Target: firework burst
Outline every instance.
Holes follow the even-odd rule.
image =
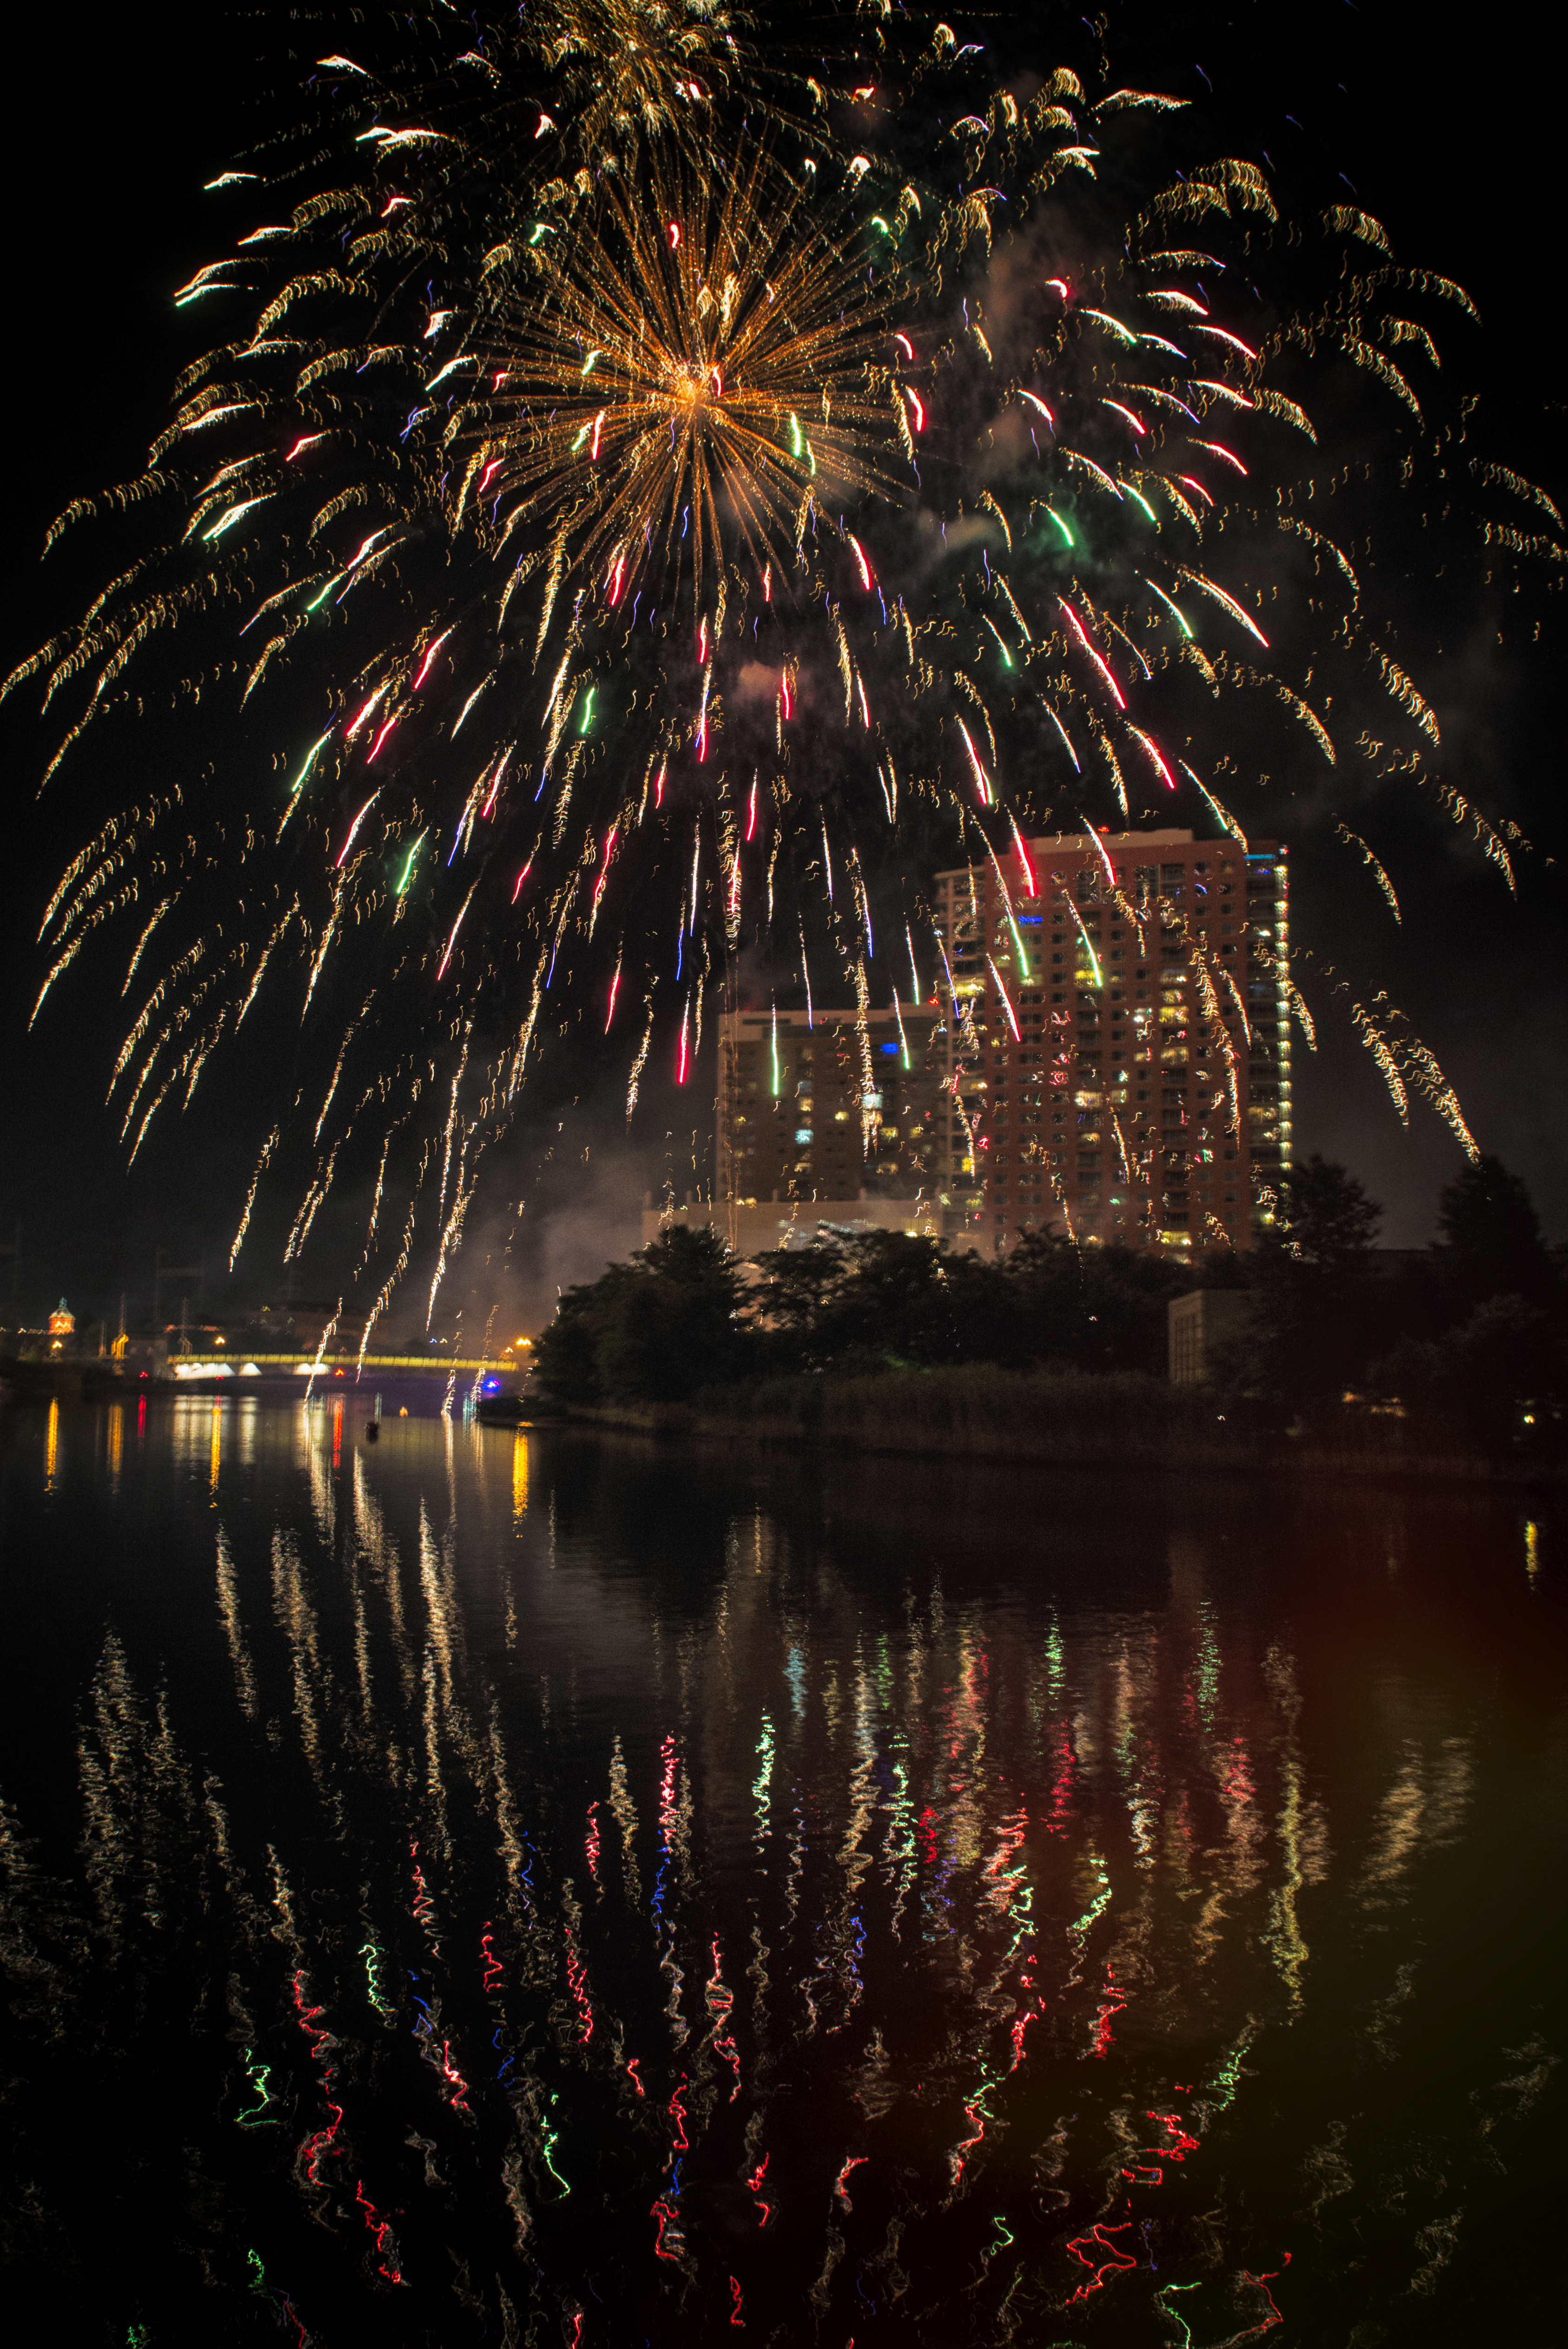
[[[788,576],[815,505],[894,487],[883,446],[895,439],[887,389],[886,298],[864,265],[859,225],[834,245],[802,212],[800,195],[755,163],[744,180],[723,186],[660,170],[638,196],[608,189],[591,221],[547,249],[539,281],[500,308],[477,355],[481,395],[466,413],[458,445],[474,440],[459,498],[490,499],[502,544],[530,527],[547,531],[562,570],[597,571],[611,606],[641,580],[668,605],[681,601],[693,616],[712,605],[727,571],[748,561],[755,577]]]
[[[637,1085],[661,1022],[683,1081],[700,1042],[706,989],[744,945],[825,957],[862,1006],[902,982],[876,943],[919,934],[926,864],[1008,854],[1027,828],[1176,816],[1244,832],[1261,775],[1366,851],[1360,804],[1392,780],[1427,793],[1510,870],[1510,845],[1441,774],[1439,717],[1367,613],[1368,516],[1435,517],[1463,428],[1436,374],[1438,331],[1470,307],[1457,285],[1397,264],[1377,222],[1344,206],[1287,223],[1259,165],[1204,151],[1200,121],[1177,99],[1055,74],[1027,103],[987,87],[944,26],[834,111],[827,67],[799,134],[719,15],[607,8],[397,76],[332,64],[346,110],[315,190],[182,290],[187,301],[252,285],[252,326],[191,368],[144,476],[97,504],[163,512],[164,536],[21,671],[78,704],[54,767],[176,641],[193,689],[228,688],[275,754],[276,780],[185,781],[120,813],[72,862],[47,916],[47,990],[104,923],[129,924],[131,1019],[113,1073],[131,1147],[263,999],[291,1008],[319,1070],[271,1119],[257,1180],[297,1141],[312,1154],[291,1250],[363,1146],[377,1164],[372,1252],[400,1154],[438,1267],[458,1245],[480,1162],[542,1050],[586,1018]],[[1489,562],[1559,554],[1555,509],[1519,476],[1474,459],[1472,514]],[[1382,435],[1376,467],[1318,442],[1321,404]],[[542,154],[558,136],[598,161],[552,173]],[[1111,170],[1136,200],[1111,218],[1096,175]],[[406,1264],[411,1224],[393,1217],[388,1248]]]

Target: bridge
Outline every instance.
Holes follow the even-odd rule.
[[[167,1374],[180,1380],[288,1375],[320,1379],[375,1372],[393,1372],[446,1378],[450,1375],[515,1377],[527,1373],[531,1358],[509,1351],[498,1357],[456,1357],[356,1353],[315,1356],[295,1351],[287,1353],[218,1354],[205,1352],[170,1359]]]

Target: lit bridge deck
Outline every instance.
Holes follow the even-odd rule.
[[[452,1358],[428,1355],[332,1354],[319,1359],[300,1352],[241,1354],[238,1350],[232,1355],[204,1353],[170,1359],[169,1374],[185,1378],[278,1374],[324,1377],[384,1371],[422,1374],[426,1376],[515,1374],[530,1366],[530,1361],[509,1354],[497,1358]]]

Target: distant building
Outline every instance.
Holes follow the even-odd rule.
[[[713,1222],[765,1233],[759,1246],[779,1246],[781,1232],[814,1232],[817,1223],[940,1232],[944,1226],[933,1174],[947,1123],[934,1040],[944,1016],[935,1003],[907,1003],[879,1010],[829,1008],[727,1014],[720,1019]]]
[[[1173,1384],[1204,1385],[1214,1376],[1216,1350],[1243,1334],[1248,1322],[1251,1300],[1246,1291],[1205,1288],[1171,1300],[1168,1307],[1169,1378]]]
[[[252,1315],[242,1329],[232,1330],[217,1341],[258,1351],[294,1350],[314,1355],[329,1330],[333,1350],[348,1350],[357,1345],[364,1325],[364,1315],[346,1315],[340,1309],[341,1302],[300,1300],[280,1307],[269,1304]],[[214,1330],[204,1332],[210,1341]]]
[[[1023,1228],[1049,1228],[1085,1240],[1179,1249],[1227,1244],[1240,1249],[1273,1217],[1275,1187],[1291,1149],[1287,853],[1275,843],[1196,842],[1187,830],[1041,838],[999,861],[937,876],[937,921],[959,1016],[933,1052],[937,1072],[950,1089],[931,1155],[931,1176],[944,1202],[967,1211],[997,1247]]]
[[[74,1335],[76,1326],[74,1315],[68,1309],[66,1299],[62,1297],[57,1309],[47,1318],[47,1330],[51,1339],[67,1340]]]

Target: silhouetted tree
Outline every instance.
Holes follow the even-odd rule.
[[[1045,1364],[1094,1371],[1164,1370],[1167,1303],[1194,1279],[1192,1266],[1119,1247],[1082,1248],[1063,1237],[1029,1233],[1003,1258],[899,1230],[825,1235],[803,1247],[773,1250],[754,1258],[752,1281],[709,1232],[678,1227],[626,1263],[609,1266],[599,1280],[567,1290],[536,1351],[536,1381],[545,1397],[567,1404],[680,1399],[745,1374],[829,1371],[857,1372],[986,1361],[1020,1369]]]
[[[1319,1274],[1363,1272],[1383,1211],[1343,1164],[1316,1154],[1293,1165],[1281,1181],[1279,1208],[1274,1232],[1264,1237],[1262,1252],[1266,1256],[1272,1247],[1283,1248],[1294,1261]]]
[[[1191,1268],[1150,1254],[1119,1247],[1082,1248],[1064,1237],[1029,1232],[1001,1259],[921,1237],[881,1230],[758,1257],[761,1283],[752,1301],[769,1326],[763,1348],[771,1368],[865,1369],[877,1366],[991,1361],[1018,1368],[1046,1362],[1091,1369],[1162,1370],[1166,1357],[1165,1305],[1192,1281]]]
[[[1492,1295],[1475,1307],[1465,1320],[1434,1341],[1405,1337],[1368,1377],[1372,1391],[1398,1399],[1441,1442],[1496,1457],[1549,1455],[1560,1450],[1568,1374],[1563,1341],[1547,1313],[1515,1295]]]
[[[1016,1327],[1016,1351],[1026,1360],[1065,1364],[1088,1371],[1133,1370],[1163,1373],[1168,1355],[1167,1309],[1170,1299],[1193,1286],[1193,1267],[1156,1254],[1113,1246],[1084,1249],[1055,1235],[1028,1234],[1006,1261]]]
[[[726,1244],[709,1230],[676,1226],[625,1264],[610,1266],[598,1281],[568,1289],[536,1349],[536,1380],[545,1397],[567,1404],[684,1400],[697,1388],[733,1376],[740,1366],[746,1340],[738,1320],[742,1276]]]
[[[1282,1176],[1275,1225],[1262,1236],[1246,1267],[1253,1301],[1251,1327],[1232,1351],[1232,1374],[1243,1388],[1293,1406],[1324,1401],[1355,1383],[1388,1337],[1375,1307],[1372,1244],[1383,1211],[1343,1165],[1315,1154]]]
[[[1543,1308],[1555,1301],[1556,1276],[1527,1186],[1495,1156],[1484,1154],[1441,1191],[1439,1206],[1439,1243],[1433,1251],[1441,1286],[1454,1310],[1466,1313],[1490,1297],[1514,1296]]]
[[[896,1231],[877,1230],[848,1236],[826,1237],[803,1249],[772,1251],[755,1260],[762,1278],[751,1302],[770,1328],[762,1350],[774,1368],[856,1368],[1005,1359],[1010,1332],[1008,1299],[1000,1268],[971,1252],[954,1253],[944,1241]]]
[[[763,1327],[763,1358],[769,1367],[785,1369],[822,1367],[818,1350],[819,1337],[850,1269],[844,1247],[831,1239],[820,1239],[800,1247],[777,1247],[752,1259],[758,1277],[749,1302]]]
[[[536,1351],[538,1387],[564,1404],[681,1400],[753,1374],[975,1364],[1160,1373],[1166,1362],[1168,1302],[1191,1286],[1245,1286],[1253,1300],[1249,1327],[1225,1348],[1218,1381],[1285,1413],[1330,1408],[1347,1388],[1397,1395],[1446,1443],[1480,1445],[1496,1454],[1548,1453],[1560,1444],[1568,1393],[1568,1342],[1557,1276],[1524,1186],[1493,1158],[1468,1170],[1442,1193],[1436,1265],[1388,1278],[1373,1251],[1382,1210],[1346,1167],[1315,1154],[1292,1166],[1281,1180],[1276,1221],[1250,1252],[1215,1252],[1192,1263],[1149,1250],[1080,1246],[1060,1236],[1028,1232],[1001,1258],[903,1231],[824,1232],[805,1247],[773,1250],[743,1266],[712,1231],[677,1226],[593,1282],[567,1290]]]

